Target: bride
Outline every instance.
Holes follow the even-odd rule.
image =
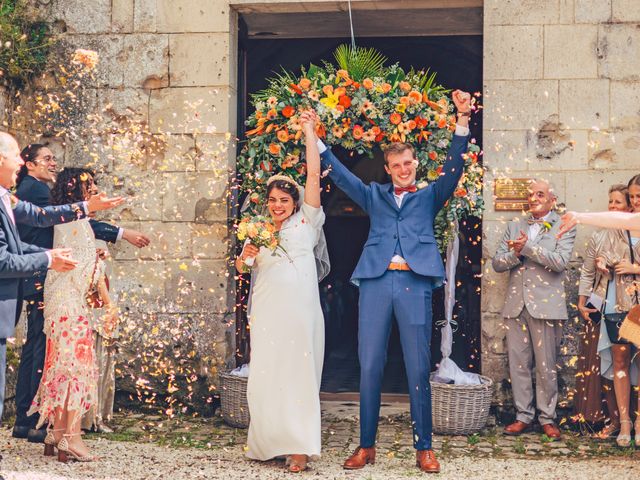
[[[307,176],[306,189],[302,189],[293,179],[283,175],[276,175],[270,178],[267,185],[267,209],[279,234],[281,248],[275,251],[247,243],[236,261],[237,270],[246,271],[247,263],[253,264],[249,319],[251,332],[251,366],[247,389],[247,396],[251,420],[249,428],[247,456],[252,459],[265,460],[286,456],[290,472],[300,472],[307,469],[307,461],[319,458],[321,449],[321,420],[319,394],[324,350],[324,322],[319,299],[318,279],[329,271],[322,228],[325,218],[320,201],[320,158],[314,135],[309,133],[306,148]],[[306,120],[302,125],[306,132],[314,127]],[[321,263],[316,267],[316,257],[320,257]]]

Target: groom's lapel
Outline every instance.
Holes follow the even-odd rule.
[[[396,202],[393,192],[394,187],[392,182],[391,184],[389,184],[388,188],[383,188],[383,198],[391,205],[394,210],[399,211],[399,208]]]

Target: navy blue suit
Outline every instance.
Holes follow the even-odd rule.
[[[352,281],[360,286],[358,349],[361,370],[360,393],[360,447],[369,448],[375,444],[380,405],[382,379],[393,316],[398,323],[403,354],[408,379],[415,448],[419,450],[431,449],[432,426],[430,384],[430,347],[432,327],[431,297],[433,288],[442,285],[445,275],[443,263],[436,244],[433,227],[435,217],[455,189],[463,171],[464,163],[462,155],[466,152],[468,136],[454,135],[441,178],[422,189],[405,195],[399,208],[393,196],[393,184],[364,183],[354,175],[328,150],[321,154],[323,168],[330,168],[330,178],[370,216],[370,231],[361,256],[352,276]],[[411,271],[388,270],[392,257],[398,253],[407,261]]]
[[[6,351],[6,339],[13,335],[21,301],[22,293],[21,283],[23,279],[33,276],[36,272],[46,270],[48,265],[48,257],[43,248],[25,243],[20,238],[18,231],[4,205],[0,201],[0,419],[3,408],[5,389]],[[40,227],[47,227],[85,217],[85,211],[81,204],[74,204],[54,207],[40,208],[27,202],[17,201],[13,209],[13,213],[16,224],[24,223]]]
[[[38,419],[36,414],[28,418],[26,414],[36,394],[41,378],[46,350],[46,337],[43,330],[44,325],[43,304],[43,291],[47,270],[45,269],[23,280],[22,286],[27,316],[27,338],[21,353],[16,390],[16,405],[17,409],[16,426],[33,428],[36,424]],[[41,207],[46,207],[50,205],[50,189],[47,184],[27,174],[23,179],[16,190],[16,196],[22,200],[27,201]],[[17,228],[21,239],[25,242],[48,249],[53,247],[53,226],[44,228],[17,222]],[[96,238],[113,243],[117,240],[119,228],[107,223],[90,220]]]

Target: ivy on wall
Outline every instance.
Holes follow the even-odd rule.
[[[0,84],[11,87],[21,87],[33,77],[42,72],[46,65],[49,50],[53,42],[47,23],[36,19],[34,13],[25,0],[0,0]]]

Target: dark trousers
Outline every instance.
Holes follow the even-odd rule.
[[[392,323],[394,316],[398,324],[409,389],[414,446],[418,450],[431,449],[432,437],[432,418],[430,385],[429,381],[430,369],[430,345],[432,329],[432,311],[431,307],[432,289],[430,278],[407,271],[388,271],[377,279],[363,279],[360,284],[358,350],[361,369],[360,392],[360,425],[361,447],[368,448],[374,446],[376,437],[380,407],[382,381]]]
[[[18,372],[16,391],[16,426],[35,428],[38,420],[38,413],[28,417],[27,413],[36,394],[40,383],[45,358],[46,346],[46,337],[43,330],[44,326],[43,297],[42,292],[25,298],[27,315],[27,338],[22,350]]]

